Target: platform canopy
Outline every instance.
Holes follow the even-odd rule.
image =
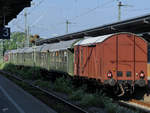
[[[97,27],[81,31],[69,34],[67,34],[65,35],[52,38],[40,41],[35,44],[40,45],[44,43],[51,43],[64,40],[68,40],[77,38],[81,38],[85,36],[94,36],[92,37],[98,36],[110,34],[114,33],[123,32],[129,32],[137,34],[139,34],[148,41],[150,42],[150,14],[142,16],[126,20],[113,23],[104,25]]]
[[[30,7],[30,4],[32,0],[0,0],[0,27],[3,27],[5,23],[6,26],[8,23],[9,22],[14,18],[16,18],[19,13],[26,7]]]

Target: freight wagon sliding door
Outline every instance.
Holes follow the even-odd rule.
[[[135,40],[133,35],[122,34],[118,34],[120,35],[117,35],[116,40],[116,66],[117,70],[116,75],[118,80],[135,80],[134,76],[135,74]]]

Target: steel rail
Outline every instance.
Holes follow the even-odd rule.
[[[135,103],[131,101],[131,104],[129,100],[129,102],[123,101],[118,101],[117,103],[121,106],[134,110],[137,110],[141,113],[150,113],[150,107],[149,109],[145,107],[147,107],[148,106],[144,106],[138,103]],[[137,105],[136,106],[136,104],[137,104]]]

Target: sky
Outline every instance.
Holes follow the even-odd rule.
[[[123,5],[126,5],[122,7],[121,8],[121,20],[124,20],[141,16],[148,14],[150,14],[150,0],[32,0],[31,7],[26,8],[21,12],[19,14],[16,19],[14,19],[10,22],[9,22],[8,26],[11,27],[11,32],[24,32],[25,26],[25,20],[24,13],[26,9],[27,15],[27,25],[29,29],[31,35],[37,34],[41,36],[39,37],[46,38],[51,38],[56,36],[60,36],[66,34],[80,31],[100,26],[111,23],[118,22],[118,2],[121,1]],[[68,33],[67,30],[66,23],[67,19],[69,23],[68,28]]]

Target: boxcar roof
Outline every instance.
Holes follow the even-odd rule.
[[[120,32],[122,33],[117,33],[106,35],[95,37],[83,37],[85,38],[79,41],[75,44],[74,43],[75,47],[77,45],[90,45],[102,42],[107,39],[114,35],[119,34],[128,34],[137,35],[133,33],[124,32]],[[140,37],[138,37],[145,41],[147,42],[144,38]]]
[[[83,38],[85,39],[81,40],[74,45],[86,45],[93,44],[97,43],[102,42],[113,35],[115,34],[108,34],[110,35],[106,35],[95,37],[85,37]]]

